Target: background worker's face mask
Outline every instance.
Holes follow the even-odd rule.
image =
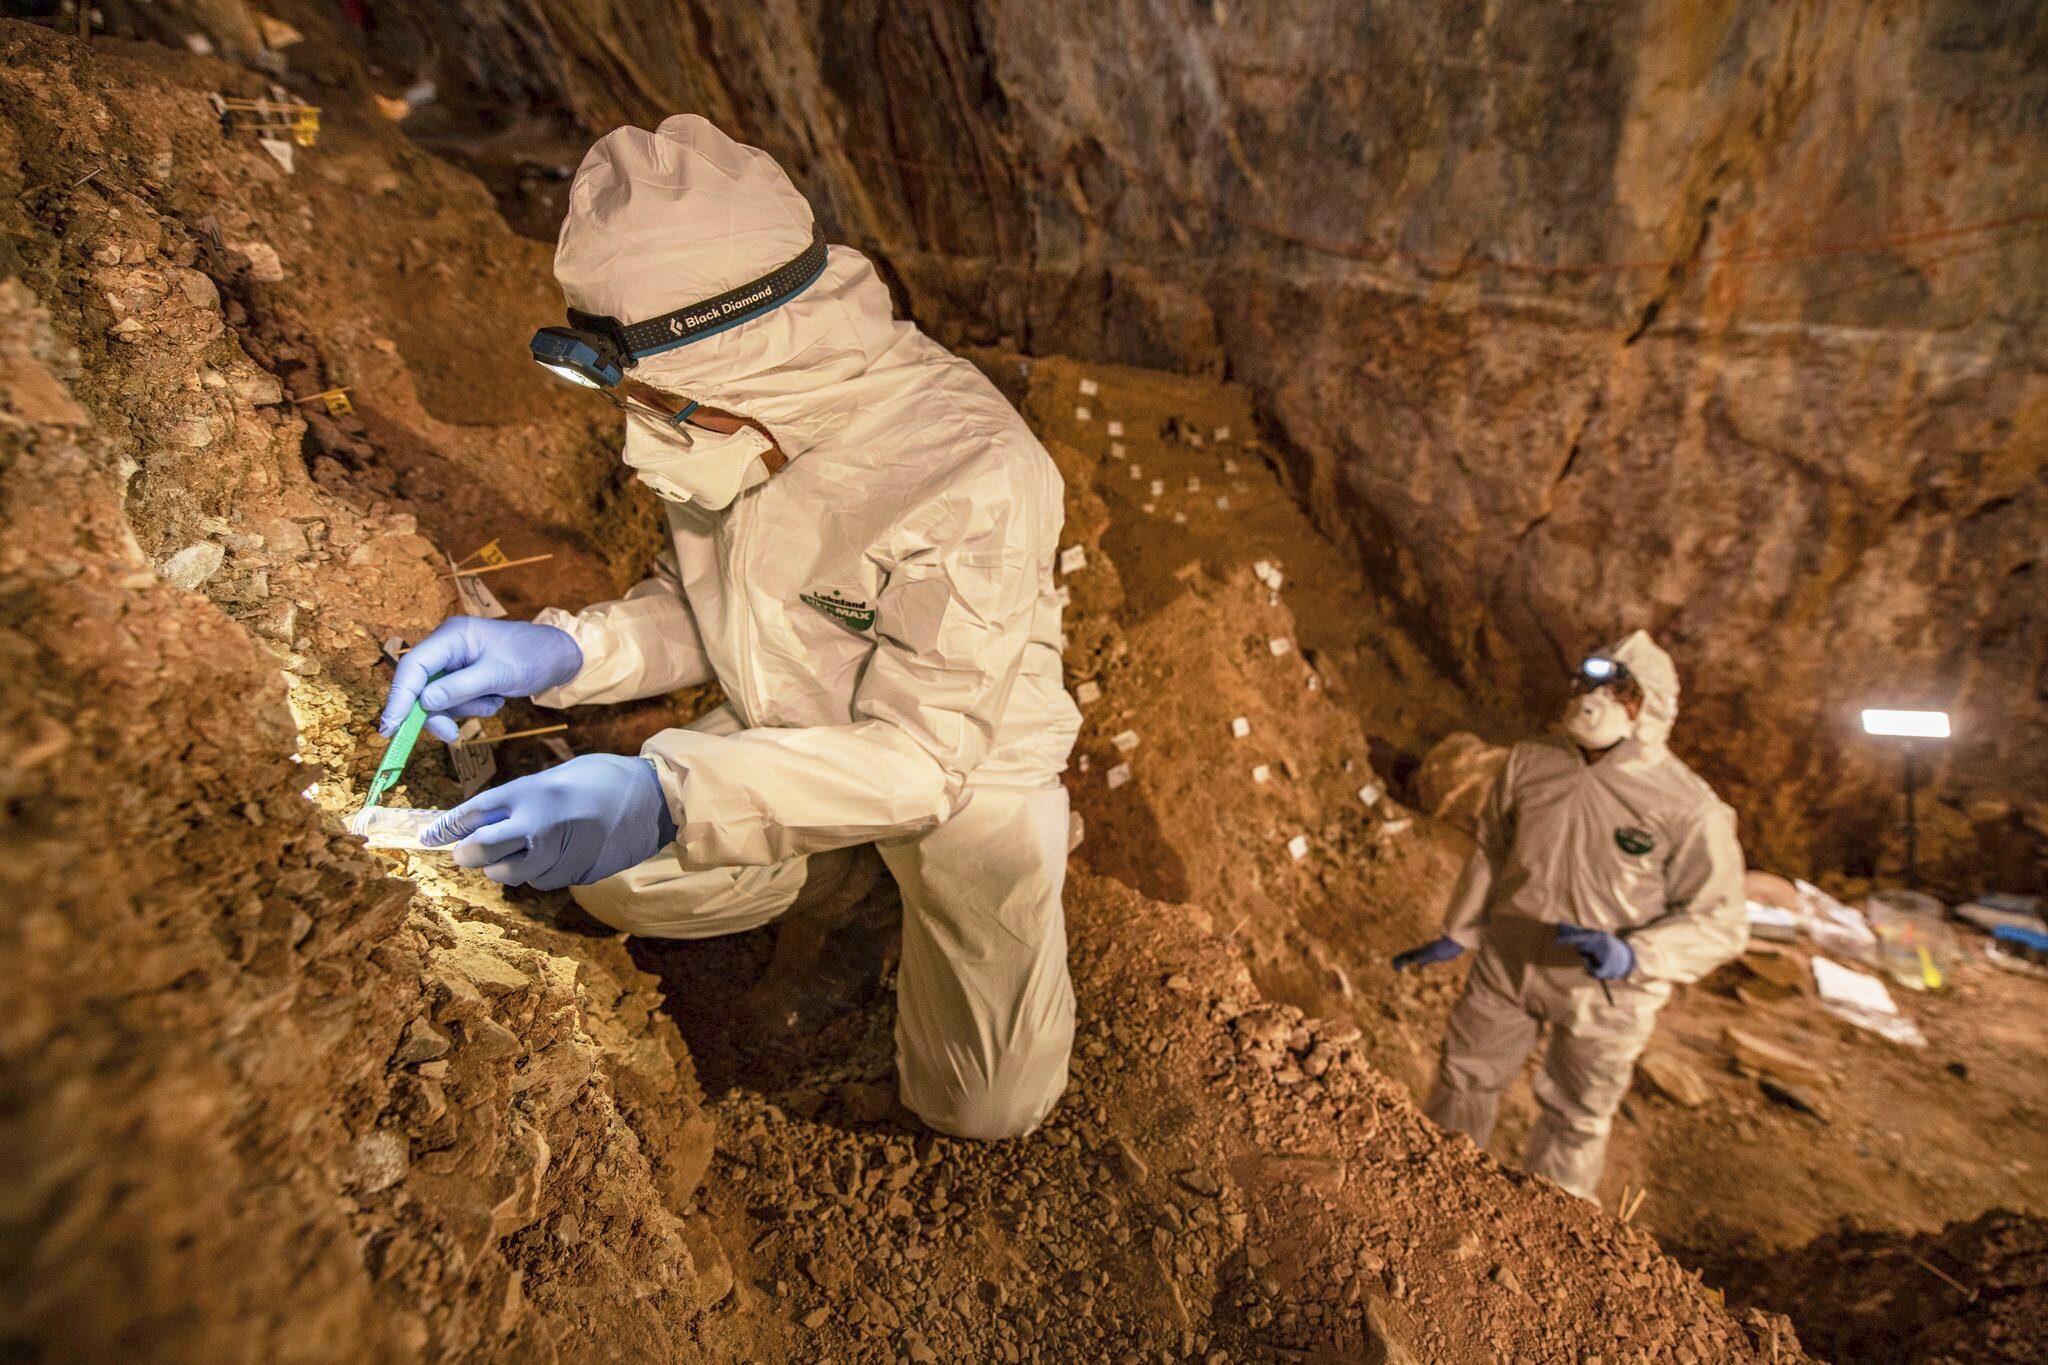
[[[756,427],[744,426],[728,436],[693,427],[685,436],[654,415],[629,408],[622,458],[640,480],[664,498],[717,510],[726,508],[742,493],[768,479],[770,471],[764,457],[773,448],[771,440]]]
[[[1611,687],[1602,686],[1573,696],[1568,702],[1563,719],[1564,731],[1575,743],[1589,750],[1604,750],[1620,742],[1633,732],[1634,722],[1626,706],[1615,696]]]

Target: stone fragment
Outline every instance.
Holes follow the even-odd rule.
[[[1109,789],[1114,790],[1131,781],[1133,774],[1132,766],[1127,763],[1120,763],[1109,769],[1106,776]]]
[[[402,1066],[413,1065],[439,1057],[448,1052],[451,1046],[449,1038],[434,1027],[423,1015],[410,1023],[393,1058],[394,1064]]]
[[[1803,960],[1795,954],[1752,942],[1751,947],[1739,960],[1741,966],[1749,973],[1788,994],[1807,994],[1812,990],[1811,974]]]
[[[351,1148],[349,1166],[343,1182],[360,1195],[374,1194],[391,1187],[404,1178],[409,1166],[408,1144],[402,1135],[387,1131],[376,1131],[358,1140]]]
[[[513,1188],[492,1210],[491,1226],[493,1237],[506,1236],[530,1225],[538,1218],[541,1193],[551,1158],[550,1145],[537,1128],[516,1117],[512,1121],[508,1165],[513,1175]]]
[[[1084,706],[1091,705],[1101,698],[1101,689],[1099,684],[1091,680],[1082,682],[1075,687],[1074,694],[1077,703]]]
[[[218,572],[225,560],[225,550],[218,544],[208,541],[202,541],[176,552],[160,566],[160,571],[165,580],[173,586],[186,590],[196,590]]]
[[[1236,738],[1246,738],[1251,732],[1251,725],[1247,718],[1240,716],[1233,719],[1230,723],[1231,733]]]
[[[1738,1066],[1752,1073],[1781,1082],[1812,1085],[1825,1084],[1827,1077],[1821,1065],[1793,1051],[1743,1030],[1730,1026],[1722,1034],[1722,1044]]]
[[[241,254],[248,262],[248,272],[251,279],[260,283],[279,283],[285,278],[284,268],[276,250],[268,244],[260,241],[251,240],[231,244],[231,249]]]
[[[459,940],[442,954],[438,965],[460,974],[487,994],[503,994],[524,989],[532,984],[529,978],[515,966],[485,946],[480,927],[466,925],[462,927],[473,936]]]
[[[1669,1052],[1654,1049],[1645,1053],[1637,1064],[1636,1072],[1655,1092],[1684,1107],[1698,1107],[1707,1103],[1712,1095],[1706,1083],[1693,1068]]]
[[[1218,1196],[1221,1191],[1221,1184],[1213,1174],[1200,1168],[1192,1168],[1177,1175],[1176,1179],[1185,1188],[1195,1194],[1212,1198]]]
[[[1085,546],[1075,545],[1062,549],[1058,563],[1058,571],[1063,575],[1075,573],[1086,567],[1087,557]]]

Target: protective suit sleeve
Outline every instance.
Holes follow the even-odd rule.
[[[1507,859],[1512,840],[1513,798],[1517,767],[1516,752],[1512,749],[1481,808],[1475,834],[1475,847],[1464,864],[1445,913],[1443,935],[1469,951],[1479,946],[1491,890]]]
[[[584,704],[624,702],[662,694],[711,680],[714,671],[690,609],[671,584],[658,578],[642,582],[621,599],[594,605],[575,613],[549,608],[535,616],[536,623],[557,627],[571,635],[583,654],[583,668],[569,682],[533,695],[540,706],[558,708]]]
[[[1015,528],[1011,508],[976,506],[971,519],[985,531],[963,545],[915,552],[893,564],[876,603],[877,644],[853,699],[851,724],[800,728],[756,727],[725,738],[682,729],[659,732],[641,750],[665,769],[680,858],[687,867],[759,865],[836,847],[923,832],[952,816],[967,778],[986,755],[1020,668],[1037,604],[1042,561],[1048,563],[1058,520],[1045,527]]]
[[[1635,979],[1680,983],[1693,982],[1741,953],[1748,943],[1748,923],[1743,890],[1744,861],[1731,808],[1715,799],[1673,851],[1665,867],[1667,914],[1623,936],[1636,957]]]

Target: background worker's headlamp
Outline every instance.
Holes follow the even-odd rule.
[[[1633,683],[1632,677],[1625,665],[1609,657],[1594,655],[1583,660],[1574,679],[1576,687],[1585,692],[1608,686],[1625,686]]]
[[[821,231],[814,226],[812,242],[799,256],[766,275],[720,295],[638,323],[626,324],[616,318],[568,309],[568,325],[537,329],[529,345],[534,361],[558,377],[582,386],[611,390],[623,381],[626,371],[645,358],[721,332],[759,316],[797,296],[823,274],[828,251]]]

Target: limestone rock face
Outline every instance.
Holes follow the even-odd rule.
[[[911,312],[951,342],[1005,338],[1027,349],[1231,374],[1252,387],[1305,499],[1505,736],[1555,708],[1567,659],[1628,627],[1647,626],[1675,652],[1688,688],[1676,745],[1738,807],[1752,854],[1793,867],[1867,869],[1892,853],[1896,753],[1854,732],[1862,704],[1949,706],[1959,727],[1935,774],[1937,846],[2038,881],[2048,734],[2038,695],[2048,645],[2042,551],[2048,414],[2043,329],[2048,12],[2032,4],[1941,1],[1908,13],[1767,3],[1510,3],[1447,15],[1439,5],[1090,6],[801,3],[756,10],[612,0],[541,20],[523,4],[477,3],[454,19],[415,6],[381,30],[389,60],[443,53],[444,104],[420,128],[459,140],[461,109],[570,108],[586,131],[698,110],[783,159],[835,235],[880,257]]]

